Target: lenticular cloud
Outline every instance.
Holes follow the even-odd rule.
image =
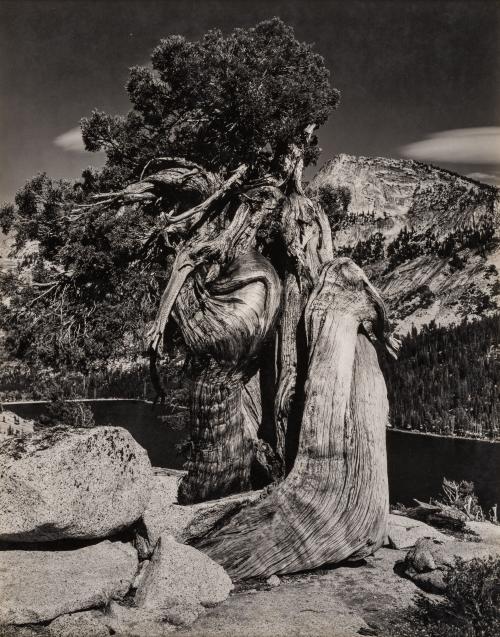
[[[81,133],[80,127],[76,127],[62,134],[55,138],[54,143],[57,146],[68,152],[85,152],[85,150]]]
[[[439,162],[477,164],[500,164],[500,127],[476,127],[471,128],[451,130],[435,133],[429,135],[424,139],[404,146],[399,150],[402,156],[418,160]]]

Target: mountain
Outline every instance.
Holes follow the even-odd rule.
[[[334,231],[334,241],[337,253],[350,256],[362,266],[384,297],[397,333],[406,334],[414,324],[418,329],[434,320],[439,326],[460,323],[463,318],[494,314],[500,299],[500,282],[498,276],[500,265],[500,191],[494,187],[439,168],[410,160],[359,157],[338,155],[324,165],[308,186],[309,194],[320,200],[328,215]]]

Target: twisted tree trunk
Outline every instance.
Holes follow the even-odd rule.
[[[381,545],[385,534],[388,502],[385,436],[388,409],[385,385],[373,346],[358,330],[363,321],[379,321],[383,312],[381,303],[359,268],[347,260],[341,259],[326,265],[308,303],[305,316],[309,350],[309,365],[299,449],[294,466],[287,478],[260,501],[237,514],[227,526],[196,544],[220,563],[237,579],[298,571],[348,559],[356,559],[372,553]]]
[[[255,447],[255,413],[247,413],[247,427],[244,421],[244,404],[249,407],[249,400],[243,401],[245,385],[255,373],[259,362],[258,355],[263,344],[273,330],[279,307],[281,288],[277,275],[269,262],[255,251],[237,257],[217,280],[208,286],[195,277],[185,284],[177,299],[174,314],[181,328],[185,340],[193,355],[195,375],[191,401],[191,450],[187,465],[188,475],[180,482],[179,502],[194,502],[223,496],[229,493],[250,488],[250,473]]]
[[[304,332],[302,324],[304,311],[312,286],[317,283],[319,272],[322,265],[333,258],[331,234],[325,214],[319,206],[314,205],[301,191],[300,195],[294,194],[286,201],[281,214],[281,222],[288,254],[288,263],[284,281],[283,312],[278,331],[278,380],[275,401],[276,451],[284,470],[292,468],[295,456],[302,415],[303,387],[307,370],[307,349],[304,339]]]
[[[302,186],[303,152],[313,128],[308,127],[303,148],[292,144],[278,173],[244,185],[246,166],[242,166],[224,181],[193,165],[167,160],[167,168],[115,196],[161,200],[163,189],[184,191],[178,207],[161,217],[166,221],[165,243],[174,248],[175,260],[148,342],[153,356],[161,345],[169,316],[173,314],[193,358],[193,389],[191,399],[191,452],[179,491],[179,500],[186,503],[214,498],[254,486],[251,469],[258,463],[261,484],[280,478],[258,502],[240,511],[221,529],[197,541],[197,545],[226,567],[235,578],[287,573],[368,555],[379,547],[384,537],[388,502],[385,444],[385,428],[388,410],[385,386],[370,337],[376,336],[391,348],[383,302],[360,269],[349,259],[333,259],[331,232],[324,212],[305,195]],[[268,225],[278,229],[279,240],[266,250],[269,260],[257,251],[259,229]],[[264,388],[274,400],[274,410],[262,400]]]

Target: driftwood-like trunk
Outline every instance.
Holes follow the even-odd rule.
[[[244,402],[245,386],[257,370],[260,349],[274,327],[279,307],[281,288],[279,280],[271,264],[258,253],[251,252],[236,258],[217,280],[208,286],[194,277],[185,284],[177,299],[175,315],[193,356],[194,384],[191,399],[191,450],[187,465],[188,475],[180,482],[179,502],[194,502],[218,497],[250,488],[250,473],[255,450],[254,441],[258,406],[251,404],[247,397]]]
[[[176,257],[156,318],[147,339],[154,366],[170,314],[177,321],[191,355],[193,375],[191,402],[191,451],[179,492],[179,500],[187,504],[274,482],[264,497],[235,515],[226,525],[197,543],[236,578],[292,572],[349,559],[357,559],[376,550],[384,538],[388,501],[385,438],[387,403],[385,386],[371,339],[374,335],[391,347],[382,300],[358,267],[348,259],[333,259],[332,236],[325,213],[305,193],[302,186],[303,156],[314,127],[306,128],[303,145],[291,145],[275,173],[244,183],[249,169],[244,164],[230,175],[213,175],[184,160],[163,157],[164,169],[112,196],[119,201],[173,201],[178,190],[179,199],[171,212],[158,215],[166,224],[158,232]]]
[[[323,264],[333,259],[333,252],[330,228],[325,214],[319,206],[313,204],[303,192],[300,183],[296,183],[297,192],[292,194],[285,202],[281,215],[282,236],[287,247],[288,265],[285,273],[282,316],[278,330],[278,380],[275,400],[276,452],[282,463],[283,470],[290,469],[296,452],[295,446],[302,414],[301,405],[306,368],[307,353],[302,326],[304,311],[312,286],[317,283],[319,272]],[[301,178],[297,174],[296,181]]]
[[[284,481],[257,503],[241,511],[228,525],[196,545],[220,563],[236,578],[288,573],[349,559],[357,559],[373,553],[382,543],[385,534],[388,503],[385,430],[388,414],[386,390],[373,345],[358,331],[363,321],[377,322],[383,313],[381,302],[359,268],[346,259],[340,259],[325,266],[307,307],[305,316],[309,351],[309,366],[299,450],[293,469]]]

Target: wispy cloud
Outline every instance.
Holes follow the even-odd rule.
[[[480,172],[474,172],[466,175],[467,177],[486,183],[497,186],[500,186],[500,174],[491,174]]]
[[[400,155],[418,160],[464,164],[500,164],[500,127],[477,127],[444,131],[428,135],[425,139],[406,145],[399,149]]]
[[[64,150],[70,152],[77,152],[81,153],[86,152],[85,149],[81,133],[80,127],[76,127],[62,134],[55,138],[53,143]]]

